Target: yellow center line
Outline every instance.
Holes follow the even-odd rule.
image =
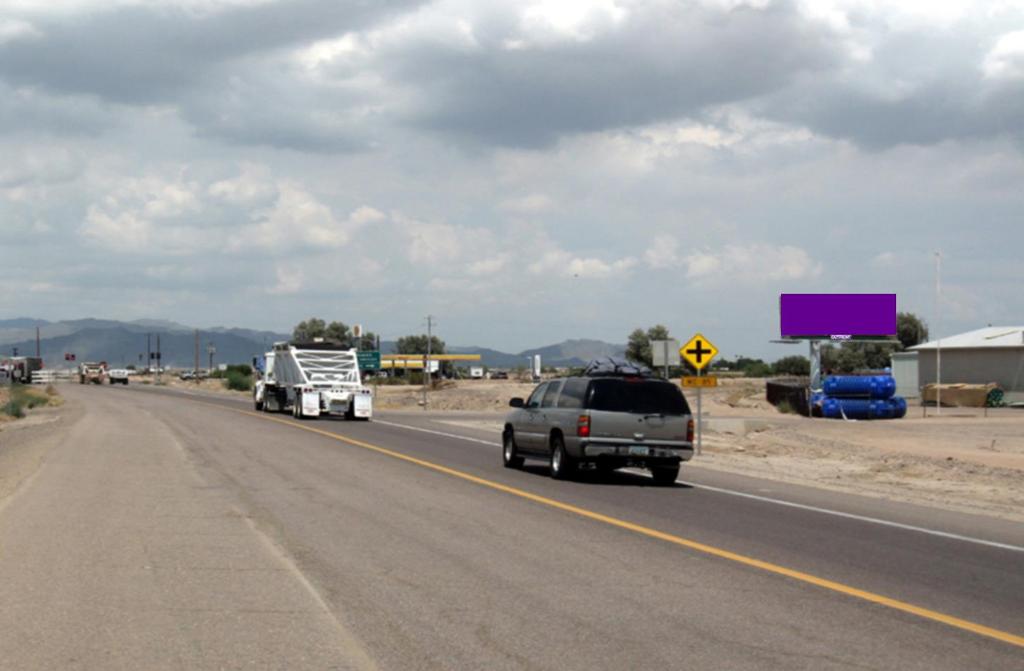
[[[1024,648],[1024,637],[868,591],[744,555],[623,520],[536,494],[373,444],[280,418],[212,403],[197,401],[202,404],[282,424],[375,452],[563,511],[713,556],[786,577],[822,588],[951,626],[966,631]]]

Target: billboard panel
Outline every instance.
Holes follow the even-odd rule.
[[[835,339],[895,337],[897,332],[896,305],[896,294],[780,294],[780,325],[782,338],[810,338]]]

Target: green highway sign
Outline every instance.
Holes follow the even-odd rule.
[[[360,370],[377,371],[381,369],[381,353],[378,351],[359,351],[357,354],[358,363]]]

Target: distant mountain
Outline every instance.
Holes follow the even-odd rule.
[[[512,354],[486,348],[471,346],[451,346],[446,349],[452,353],[469,354],[481,354],[481,359],[480,364],[490,367],[503,368],[513,368],[521,366],[527,367],[526,354]],[[466,365],[476,365],[474,362]]]
[[[84,319],[53,322],[28,318],[0,320],[0,354],[7,356],[15,347],[20,355],[35,355],[35,327],[40,325],[42,358],[47,366],[63,366],[65,353],[74,353],[78,362],[100,360],[119,366],[132,364],[145,366],[148,333],[150,345],[155,352],[159,333],[163,365],[167,367],[192,368],[195,357],[195,330],[191,327],[167,320],[138,320],[131,322],[97,319]],[[531,349],[518,353],[509,353],[478,346],[448,346],[448,351],[455,353],[480,354],[482,365],[498,368],[526,367],[528,357],[540,354],[544,366],[579,367],[596,357],[624,356],[625,346],[586,339],[572,339],[550,346]],[[214,363],[249,363],[252,358],[266,351],[273,343],[290,339],[291,334],[242,328],[216,327],[200,330],[200,367],[208,366],[207,346],[212,343],[215,349]],[[381,351],[386,354],[396,352],[395,341],[381,341]]]
[[[625,357],[625,345],[615,345],[596,340],[580,339],[571,339],[558,344],[524,351],[520,356],[525,357],[538,354],[542,357],[542,364],[556,366],[583,366],[594,358],[611,356]]]
[[[106,361],[112,365],[122,366],[132,364],[145,367],[147,347],[147,334],[120,327],[108,328],[86,328],[70,334],[41,339],[41,354],[46,366],[63,366],[65,353],[74,353],[77,361]],[[199,344],[200,367],[206,368],[209,362],[207,347],[212,343],[215,348],[214,363],[245,363],[266,350],[264,343],[227,333],[212,333],[201,330]],[[165,367],[192,368],[195,360],[195,337],[193,332],[186,331],[160,332],[161,361]],[[3,354],[7,354],[15,347],[21,355],[35,355],[35,338],[5,345]],[[157,348],[157,338],[155,334],[148,340],[154,352]]]
[[[26,329],[31,328],[33,329],[37,326],[44,326],[52,323],[44,320],[29,318],[14,318],[12,319],[0,320],[0,329]]]
[[[135,326],[146,331],[160,330],[161,331],[193,331],[193,328],[179,323],[167,320],[151,319],[141,319],[129,322],[130,325]]]
[[[212,327],[204,331],[215,333],[232,335],[259,342],[266,342],[268,349],[274,342],[285,341],[291,339],[291,334],[268,331],[264,331],[240,328]]]
[[[456,346],[447,348],[452,352],[481,355],[481,363],[486,366],[500,368],[512,368],[529,365],[527,359],[540,354],[543,366],[568,367],[581,367],[594,358],[608,356],[624,357],[626,346],[611,344],[596,340],[580,339],[571,339],[558,344],[526,350],[517,354],[506,353],[491,349],[471,346]]]

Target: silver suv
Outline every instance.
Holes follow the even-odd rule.
[[[527,399],[513,398],[508,404],[514,408],[506,418],[503,433],[503,462],[507,468],[521,468],[525,457],[542,458],[549,461],[552,476],[558,479],[571,478],[580,466],[609,470],[629,466],[648,468],[658,484],[671,484],[677,479],[681,461],[691,460],[693,453],[693,419],[687,402],[680,388],[665,380],[647,377],[611,375],[563,378],[541,383]]]

